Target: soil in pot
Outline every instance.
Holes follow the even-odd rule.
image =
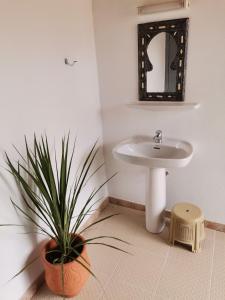
[[[80,237],[76,237],[76,238],[73,242],[71,246],[76,249],[76,252],[80,254],[79,255],[72,251],[70,252],[68,257],[66,258],[65,263],[65,264],[73,261],[82,253],[83,249],[83,245],[80,246],[75,248],[76,245],[82,242],[82,239]],[[58,262],[61,256],[60,253],[61,252],[56,252],[61,249],[58,247],[56,247],[50,250],[52,250],[57,251],[55,252],[47,253],[46,255],[46,259],[49,263],[54,264]]]

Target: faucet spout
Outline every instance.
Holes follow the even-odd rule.
[[[157,130],[153,139],[155,143],[161,144],[162,142],[162,131],[161,130]]]

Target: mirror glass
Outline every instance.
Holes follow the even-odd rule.
[[[165,32],[161,32],[154,37],[149,44],[147,51],[148,56],[151,66],[151,71],[147,71],[147,93],[162,93],[166,92],[171,93],[176,92],[176,77],[177,73],[175,61],[176,56],[178,50],[176,42],[173,36],[169,33]]]

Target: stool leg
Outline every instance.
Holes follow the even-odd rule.
[[[170,224],[169,231],[169,242],[171,245],[172,241],[172,237],[173,225],[173,217],[171,216]]]
[[[196,250],[196,226],[194,223],[192,226],[193,237],[192,238],[192,252],[194,252],[195,254]]]
[[[196,231],[195,236],[195,253],[201,252],[199,251],[201,250],[200,243],[200,233],[201,227],[200,229],[201,223],[197,222],[195,225],[195,233]]]
[[[205,239],[205,226],[204,219],[201,223],[201,241]]]
[[[174,247],[174,242],[175,234],[174,236],[175,226],[176,223],[173,217],[171,216],[170,230],[169,239],[169,243],[173,245]]]
[[[200,222],[197,224],[198,230],[198,252],[201,252],[201,234],[202,226],[202,222]]]

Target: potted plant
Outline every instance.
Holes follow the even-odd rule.
[[[121,239],[109,236],[99,236],[87,239],[81,235],[84,231],[98,223],[106,220],[115,215],[110,215],[94,222],[90,225],[80,231],[80,228],[86,216],[90,214],[98,200],[94,199],[98,193],[108,181],[109,179],[104,182],[85,199],[83,206],[76,218],[74,214],[81,193],[87,183],[99,170],[103,164],[93,170],[93,163],[98,152],[97,143],[94,144],[90,151],[86,156],[83,163],[76,173],[75,180],[72,171],[72,165],[74,156],[75,142],[71,153],[69,150],[69,135],[62,138],[61,147],[61,157],[58,162],[55,153],[54,164],[49,149],[49,145],[47,137],[43,137],[38,141],[35,135],[34,137],[32,150],[28,145],[26,138],[25,139],[26,155],[22,156],[16,148],[21,160],[14,164],[6,153],[6,159],[9,170],[15,179],[20,191],[24,207],[19,206],[15,201],[11,199],[14,208],[21,214],[34,226],[36,231],[49,237],[50,239],[44,246],[41,251],[41,258],[45,271],[45,276],[46,284],[53,293],[66,297],[72,297],[78,294],[84,285],[90,274],[95,276],[91,270],[89,257],[88,256],[86,246],[92,244],[102,245],[126,252],[121,249],[102,241],[102,239],[107,238],[123,242]],[[24,268],[13,277],[18,276]],[[9,226],[4,224],[0,226]]]

